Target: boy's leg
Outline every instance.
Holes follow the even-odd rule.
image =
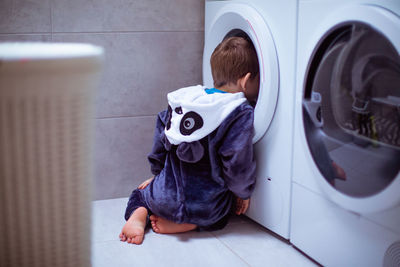
[[[193,230],[197,228],[197,225],[185,223],[181,224],[178,224],[155,215],[151,215],[150,218],[153,230],[157,233],[164,234],[180,233],[187,232]]]
[[[144,207],[140,207],[135,210],[127,221],[122,230],[119,236],[121,241],[136,244],[140,244],[143,242],[144,236],[144,230],[146,226],[147,220],[148,210]]]
[[[144,234],[144,230],[147,223],[148,209],[144,201],[140,190],[136,189],[132,193],[129,199],[125,213],[126,224],[123,227],[121,232],[119,236],[121,241],[125,242],[126,241],[129,243],[140,244],[143,242]]]

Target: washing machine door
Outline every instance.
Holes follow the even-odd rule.
[[[245,4],[235,3],[231,3],[223,6],[216,14],[213,20],[210,24],[209,30],[205,37],[205,45],[203,57],[203,81],[205,86],[212,88],[213,82],[210,65],[210,57],[215,48],[225,37],[238,36],[249,38],[252,42],[256,50],[258,57],[260,73],[260,88],[257,102],[255,108],[255,115],[254,119],[255,135],[253,139],[253,143],[257,142],[265,133],[271,123],[274,113],[277,101],[279,84],[279,75],[277,55],[273,38],[269,28],[267,24],[259,13],[253,8]]]
[[[305,78],[303,105],[303,116],[305,132],[309,148],[315,162],[323,178],[318,181],[324,191],[331,199],[344,208],[361,213],[373,212],[389,208],[400,202],[400,55],[400,18],[384,9],[374,6],[362,5],[341,10],[325,22],[325,29],[321,29],[321,37],[312,55]]]

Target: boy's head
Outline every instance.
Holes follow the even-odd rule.
[[[224,40],[217,46],[212,54],[210,59],[212,74],[214,82],[214,87],[219,88],[224,87],[222,86],[236,85],[240,79],[244,78],[247,74],[248,77],[245,83],[247,87],[245,93],[246,97],[251,100],[255,100],[258,94],[259,80],[259,67],[257,55],[254,47],[251,41],[249,41],[241,37],[231,37]]]

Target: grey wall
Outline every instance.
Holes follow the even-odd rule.
[[[166,93],[178,88],[201,83],[202,58],[204,27],[204,0],[74,0],[0,0],[0,41],[27,41],[86,42],[104,46],[106,53],[106,62],[103,76],[96,99],[96,115],[95,119],[96,131],[95,144],[94,199],[104,199],[129,196],[133,188],[151,175],[146,156],[151,148],[154,125],[157,113],[166,107]]]

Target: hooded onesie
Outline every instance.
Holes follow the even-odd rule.
[[[215,89],[208,89],[199,85],[180,89],[168,94],[168,109],[161,112],[158,115],[154,137],[154,144],[151,152],[148,157],[151,166],[151,170],[155,177],[147,187],[141,190],[137,189],[133,191],[129,200],[125,215],[126,221],[137,207],[144,206],[149,212],[176,223],[189,223],[197,225],[201,229],[212,229],[214,224],[221,228],[226,225],[228,215],[234,204],[235,196],[245,199],[249,198],[254,188],[255,182],[255,163],[252,144],[254,111],[252,106],[248,103],[243,93],[228,93]]]

